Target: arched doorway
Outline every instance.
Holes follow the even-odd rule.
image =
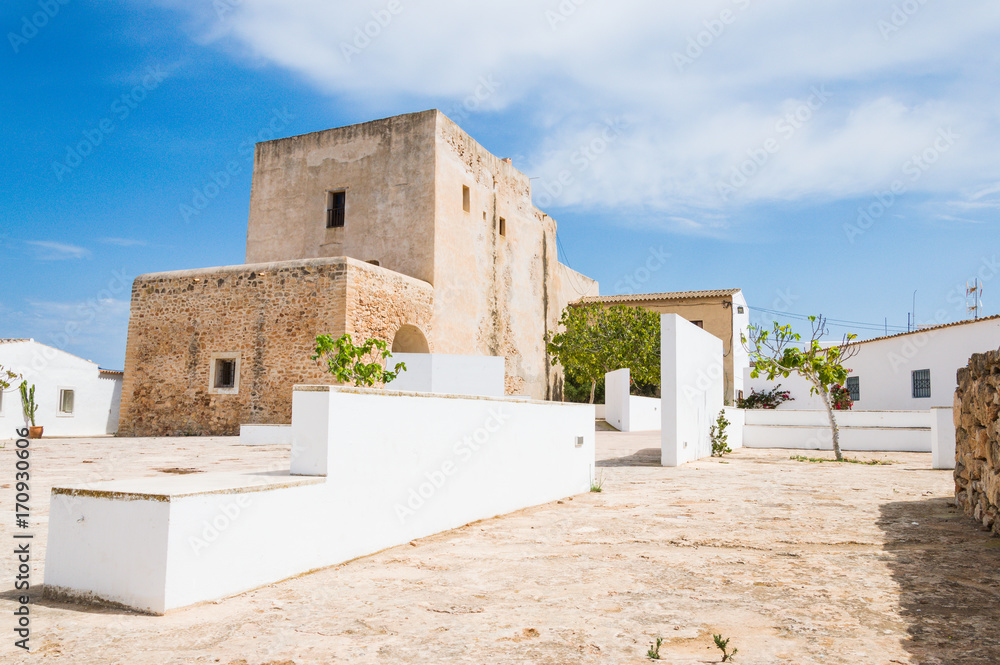
[[[394,337],[391,348],[392,353],[429,353],[429,346],[425,336],[417,327],[409,324],[404,324],[399,328]]]

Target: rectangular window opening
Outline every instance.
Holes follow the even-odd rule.
[[[505,218],[501,217],[499,219],[499,235],[505,238],[506,232],[506,222]]]
[[[327,194],[326,228],[337,228],[344,227],[345,223],[346,191],[328,191]]]
[[[214,387],[218,389],[230,389],[235,387],[236,375],[236,359],[216,359],[215,383]]]
[[[846,387],[849,392],[850,399],[854,402],[858,402],[860,399],[860,381],[859,377],[855,376],[853,377],[848,377],[846,381]]]
[[[700,328],[704,329],[704,327],[703,320],[695,320],[691,321],[691,323],[696,326]]]
[[[470,195],[470,190],[468,186],[463,186],[462,190],[463,192],[463,208],[464,212],[470,212],[471,208]]]
[[[931,378],[929,369],[923,369],[912,371],[912,398],[931,398]]]
[[[74,411],[74,390],[66,389],[60,389],[59,413],[64,414],[72,414]]]

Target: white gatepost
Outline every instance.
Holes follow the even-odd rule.
[[[932,417],[931,426],[932,465],[934,469],[954,469],[956,461],[956,431],[953,408],[949,407],[935,407],[930,409]]]
[[[629,412],[630,380],[630,371],[627,367],[610,372],[605,374],[605,418],[606,422],[620,431],[625,432],[630,431]]]
[[[711,456],[710,428],[724,404],[724,373],[722,340],[694,325],[677,314],[661,314],[661,371],[662,395],[661,465],[674,466]]]

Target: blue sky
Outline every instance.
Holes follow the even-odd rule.
[[[965,319],[963,286],[978,276],[984,280],[983,315],[1000,314],[1000,50],[1000,5],[982,0],[951,5],[933,0],[802,2],[742,0],[691,3],[579,0],[480,2],[353,2],[226,0],[85,3],[80,0],[15,0],[3,6],[3,143],[0,149],[0,243],[7,286],[0,294],[0,337],[33,337],[115,369],[123,366],[131,279],[142,273],[243,262],[253,142],[436,107],[446,112],[483,145],[532,177],[536,203],[558,220],[562,262],[601,281],[601,293],[742,287],[758,321],[820,313],[845,322],[862,337],[905,329],[915,290],[918,323]],[[669,257],[658,270],[645,269],[652,255]]]

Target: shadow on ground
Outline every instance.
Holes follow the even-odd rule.
[[[902,645],[911,655],[914,663],[955,665],[1000,663],[1000,555],[1000,540],[979,529],[977,524],[954,506],[953,499],[935,498],[921,501],[896,502],[882,505],[879,526],[888,537],[885,548],[889,569],[900,589],[900,614],[907,623],[909,636]]]
[[[637,451],[627,456],[600,460],[596,462],[596,467],[646,466],[661,466],[661,448],[646,448]]]

